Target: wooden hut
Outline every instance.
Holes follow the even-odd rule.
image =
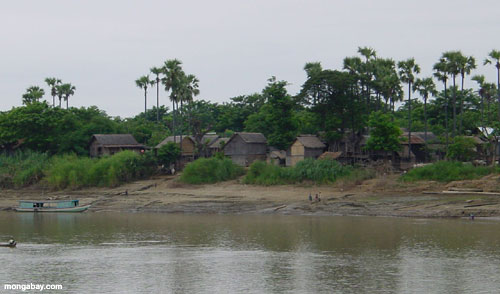
[[[230,138],[218,138],[210,144],[209,149],[210,149],[210,153],[212,156],[219,152],[222,152],[224,146]]]
[[[177,135],[175,139],[175,143],[178,144],[181,150],[181,157],[194,157],[196,149],[195,146],[196,145],[194,140],[192,137],[184,135],[182,137],[182,144],[180,135]],[[166,138],[155,147],[155,149],[159,149],[160,148],[168,143],[174,143],[174,136],[169,136]]]
[[[130,150],[135,152],[142,153],[146,150],[146,146],[139,144],[131,134],[94,134],[91,138],[89,145],[89,153],[91,157],[96,157],[106,155],[112,155],[118,152],[126,150]]]
[[[225,155],[231,158],[233,162],[241,166],[249,166],[253,161],[258,160],[266,161],[267,141],[265,137],[262,133],[254,133],[241,132],[237,133],[234,133],[226,143],[223,149]]]
[[[286,166],[294,166],[298,162],[307,158],[312,158],[316,159],[323,153],[326,146],[317,136],[313,135],[299,135],[292,144],[287,151]]]

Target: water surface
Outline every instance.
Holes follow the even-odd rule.
[[[359,217],[350,217],[183,215],[116,213],[38,214],[5,212],[0,214],[0,242],[13,237],[20,243],[16,249],[0,248],[0,293],[4,283],[45,283],[62,284],[66,293],[328,293],[500,293],[500,222],[488,220],[441,220]]]

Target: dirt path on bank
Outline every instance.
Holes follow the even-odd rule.
[[[312,186],[303,185],[261,186],[239,184],[239,180],[209,185],[187,185],[179,183],[175,177],[163,176],[147,180],[134,182],[115,188],[96,188],[73,191],[47,191],[35,187],[18,190],[0,190],[0,210],[12,210],[20,199],[80,199],[82,204],[93,204],[89,212],[110,211],[131,211],[177,213],[226,213],[239,214],[243,213],[264,214],[290,214],[399,216],[418,217],[463,217],[472,214],[481,217],[500,216],[500,195],[484,195],[472,192],[468,194],[462,193],[440,194],[451,187],[480,189],[484,191],[498,192],[500,180],[497,176],[489,176],[480,180],[453,182],[446,185],[434,182],[404,183],[397,181],[397,176],[386,176],[358,183],[337,183],[333,185]],[[321,202],[310,202],[307,197],[311,193],[313,197],[321,192]]]

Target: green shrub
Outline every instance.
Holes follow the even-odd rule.
[[[155,170],[155,165],[154,158],[148,154],[140,155],[131,151],[123,151],[108,157],[104,157],[99,159],[92,159],[85,157],[80,157],[73,155],[57,156],[53,158],[51,163],[45,172],[46,175],[45,180],[49,187],[56,189],[72,188],[72,189],[85,187],[100,186],[114,187],[125,182],[150,176]]]
[[[224,158],[222,159],[213,157],[211,158],[200,158],[186,165],[180,178],[181,181],[186,183],[193,184],[213,183],[223,181],[234,179],[243,174],[244,172],[243,168],[235,164],[229,158]]]
[[[37,183],[43,176],[43,169],[49,161],[49,156],[45,153],[29,151],[19,151],[12,155],[0,154],[0,187],[5,188],[17,188],[26,186]]]
[[[473,139],[468,137],[455,137],[453,143],[449,145],[448,149],[447,158],[452,160],[461,161],[471,161],[476,154],[475,149],[475,144]]]
[[[269,185],[275,185],[299,183],[299,182],[310,181],[318,184],[335,182],[338,178],[350,175],[353,169],[350,167],[343,166],[334,160],[326,159],[319,160],[311,159],[306,159],[301,161],[300,161],[293,167],[280,167],[272,164],[268,164],[262,161],[257,161],[253,163],[243,181],[248,184]]]
[[[401,176],[400,180],[410,182],[424,180],[432,180],[441,182],[445,182],[474,179],[484,176],[496,171],[496,169],[492,167],[480,166],[476,167],[471,164],[454,161],[441,161],[421,167],[414,168],[405,174]]]

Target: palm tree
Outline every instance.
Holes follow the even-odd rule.
[[[479,87],[478,93],[481,98],[481,125],[483,129],[485,127],[484,120],[484,105],[485,89],[484,87],[485,83],[485,79],[484,75],[476,75],[472,77],[472,80],[478,83]]]
[[[159,92],[160,78],[160,74],[164,73],[163,72],[161,68],[153,67],[149,70],[155,75],[156,75],[156,79],[153,82],[153,84],[156,84],[157,92],[157,124],[159,121]]]
[[[176,141],[175,118],[176,111],[176,105],[179,101],[179,91],[182,81],[182,77],[185,75],[181,67],[182,62],[176,59],[167,60],[162,68],[162,70],[165,76],[162,80],[166,91],[170,91],[170,95],[169,97],[172,102],[173,108],[173,122],[174,144]],[[181,138],[182,141],[182,135]]]
[[[374,49],[367,47],[358,47],[358,53],[365,58],[365,62],[360,65],[361,73],[360,77],[362,82],[362,86],[366,87],[366,92],[367,110],[369,114],[370,108],[371,94],[370,85],[372,82],[374,67],[372,62],[376,57],[376,52]]]
[[[23,100],[23,104],[27,105],[32,103],[37,102],[44,96],[45,92],[43,89],[37,86],[32,86],[26,89],[26,93],[22,95]]]
[[[443,82],[444,86],[445,109],[445,126],[446,142],[445,140],[446,152],[448,149],[449,140],[448,131],[448,104],[447,89],[448,73],[446,60],[443,58],[441,58],[438,63],[434,64],[433,70],[435,71],[433,75],[440,81]]]
[[[443,57],[446,62],[447,66],[446,67],[448,72],[451,76],[453,81],[452,95],[453,111],[453,124],[452,137],[455,137],[457,128],[456,123],[456,94],[457,90],[456,83],[456,78],[460,71],[460,56],[462,56],[461,51],[450,51],[443,53]]]
[[[189,106],[193,100],[195,96],[199,95],[200,91],[199,90],[199,80],[194,75],[190,74],[191,75],[184,75],[180,92],[181,92],[181,98],[180,96],[181,106],[181,111],[182,109],[182,101],[187,102]],[[188,113],[189,125],[191,128],[191,108],[188,108],[189,112]],[[198,144],[202,142],[197,142],[197,144]],[[181,139],[182,141],[182,136]]]
[[[141,77],[135,81],[137,87],[144,89],[144,96],[145,102],[144,107],[144,116],[146,119],[147,115],[147,89],[149,85],[152,85],[152,81],[149,79],[149,75],[141,76]]]
[[[69,102],[68,104],[69,97],[75,93],[76,87],[69,83],[65,83],[65,84],[60,85],[61,96],[66,102],[67,109],[69,109]]]
[[[471,71],[476,68],[476,64],[475,59],[472,55],[468,57],[461,55],[461,52],[458,60],[461,77],[461,87],[460,108],[459,133],[463,132],[462,131],[463,112],[464,96],[464,83],[465,77],[466,75],[470,75]]]
[[[398,62],[399,73],[401,81],[408,84],[408,112],[409,110],[408,118],[408,122],[409,126],[408,131],[408,143],[409,148],[408,155],[409,159],[411,159],[411,101],[412,83],[414,83],[415,79],[414,73],[420,73],[420,67],[416,63],[414,58],[410,58],[406,60]]]
[[[497,88],[498,94],[497,92],[498,106],[499,107],[498,114],[498,119],[500,122],[500,51],[498,50],[493,50],[488,54],[489,58],[485,58],[484,65],[489,64],[493,64],[494,62],[497,69]]]
[[[59,108],[61,108],[62,98],[63,100],[64,94],[64,90],[65,90],[62,86],[62,84],[58,84],[60,85],[56,85],[55,88],[56,89],[55,91],[57,98],[58,96],[59,102]]]
[[[45,81],[47,84],[51,89],[51,95],[53,99],[53,107],[55,107],[55,96],[57,95],[57,91],[56,86],[62,83],[63,82],[59,79],[55,78],[46,78]]]
[[[413,89],[414,91],[418,91],[424,100],[424,140],[426,144],[427,142],[427,101],[429,97],[429,95],[435,96],[437,94],[436,89],[436,87],[432,78],[428,76],[428,78],[421,79],[417,79],[415,82]]]

